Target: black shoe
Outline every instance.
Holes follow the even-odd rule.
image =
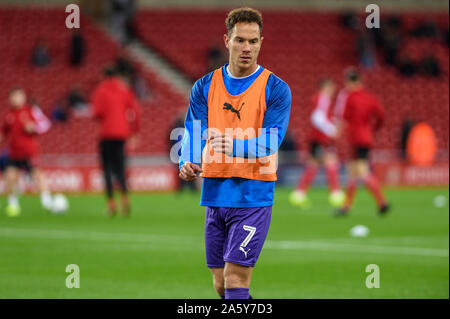
[[[390,209],[390,205],[389,203],[385,203],[387,204],[383,204],[380,208],[379,206],[379,210],[378,212],[380,216],[383,216],[387,214]]]
[[[334,216],[337,217],[347,216],[348,214],[349,209],[347,208],[340,208],[336,210]]]

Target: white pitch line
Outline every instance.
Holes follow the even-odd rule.
[[[0,228],[0,237],[38,238],[51,239],[65,239],[95,241],[114,241],[118,242],[143,243],[162,242],[166,244],[189,245],[200,243],[196,237],[168,235],[151,234],[113,233],[82,231],[39,229],[9,228]],[[445,257],[449,257],[449,249],[413,247],[407,247],[384,245],[358,244],[352,244],[311,240],[307,241],[276,241],[272,240],[265,243],[264,247],[268,249],[297,250],[309,250],[334,251],[357,253],[408,255],[424,256]]]
[[[70,239],[77,240],[100,241],[105,241],[112,242],[110,241],[129,242],[141,242],[145,243],[152,242],[162,242],[166,243],[171,242],[176,242],[189,243],[196,239],[194,237],[154,234],[115,233],[97,232],[85,231],[61,230],[39,229],[9,228],[0,228],[0,236],[7,237],[21,237],[32,238],[55,239]]]
[[[388,254],[403,255],[433,256],[436,257],[449,257],[449,249],[429,248],[411,247],[407,247],[384,245],[383,246],[377,245],[355,244],[348,244],[331,242],[315,241],[268,241],[264,247],[270,249],[302,250],[312,250],[335,251],[362,253]]]

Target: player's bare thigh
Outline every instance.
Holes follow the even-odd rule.
[[[322,160],[324,165],[334,165],[338,163],[338,158],[336,153],[332,151],[325,151],[323,155],[323,159]]]
[[[353,160],[349,163],[348,168],[349,171],[351,176],[355,178],[359,178],[363,177],[367,175],[369,171],[369,166],[367,160],[361,159],[356,159],[358,160]]]
[[[361,178],[366,176],[369,172],[369,164],[367,160],[363,159],[358,159],[356,162],[356,166],[358,177],[360,177]]]
[[[316,166],[320,165],[320,159],[313,157],[315,156],[309,155],[307,159],[307,164],[310,166]]]
[[[315,165],[325,165],[325,166],[329,165],[333,165],[337,163],[338,162],[338,158],[336,153],[332,147],[323,145],[320,145],[321,151],[322,149],[322,153],[320,156],[316,157],[312,154],[310,154],[309,158],[309,162]]]

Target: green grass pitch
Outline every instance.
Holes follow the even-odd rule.
[[[136,194],[132,195],[133,213],[129,220],[120,216],[110,220],[104,216],[104,198],[100,195],[87,195],[69,196],[70,209],[66,215],[51,215],[41,210],[38,196],[21,197],[22,215],[13,219],[4,214],[5,200],[2,196],[0,212],[0,298],[217,298],[209,272],[205,265],[203,236],[204,208],[199,206],[199,194],[192,194],[187,191],[181,194]],[[314,205],[309,211],[302,211],[288,204],[289,189],[277,189],[268,238],[255,268],[250,291],[254,298],[449,298],[449,203],[440,208],[433,205],[433,199],[439,195],[449,196],[448,188],[438,189],[387,189],[387,194],[392,203],[392,212],[386,217],[378,217],[372,199],[363,189],[358,192],[354,208],[346,218],[332,218],[325,189],[313,189],[309,195]],[[68,275],[65,271],[67,264],[77,264],[80,268],[80,288],[68,289],[65,284]],[[365,270],[368,264],[378,264],[380,272],[380,288],[367,288],[365,284],[368,274]],[[370,230],[369,237],[357,238],[349,236],[349,229],[358,224],[366,225]]]

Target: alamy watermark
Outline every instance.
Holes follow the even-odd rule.
[[[368,13],[370,12],[370,14],[366,17],[365,24],[368,29],[376,28],[380,28],[380,9],[378,5],[374,4],[370,4],[368,5],[367,5],[365,10],[367,14]]]
[[[366,287],[370,289],[373,288],[380,288],[380,269],[378,265],[374,264],[370,264],[366,266],[365,271],[365,272],[370,274],[366,277],[365,283]]]
[[[66,279],[65,283],[67,288],[80,288],[80,269],[78,265],[76,264],[70,264],[66,266],[65,272],[70,274],[66,277]]]
[[[79,28],[80,28],[80,9],[78,5],[74,4],[70,4],[66,6],[65,11],[67,13],[71,13],[66,17],[65,24],[68,29]]]

